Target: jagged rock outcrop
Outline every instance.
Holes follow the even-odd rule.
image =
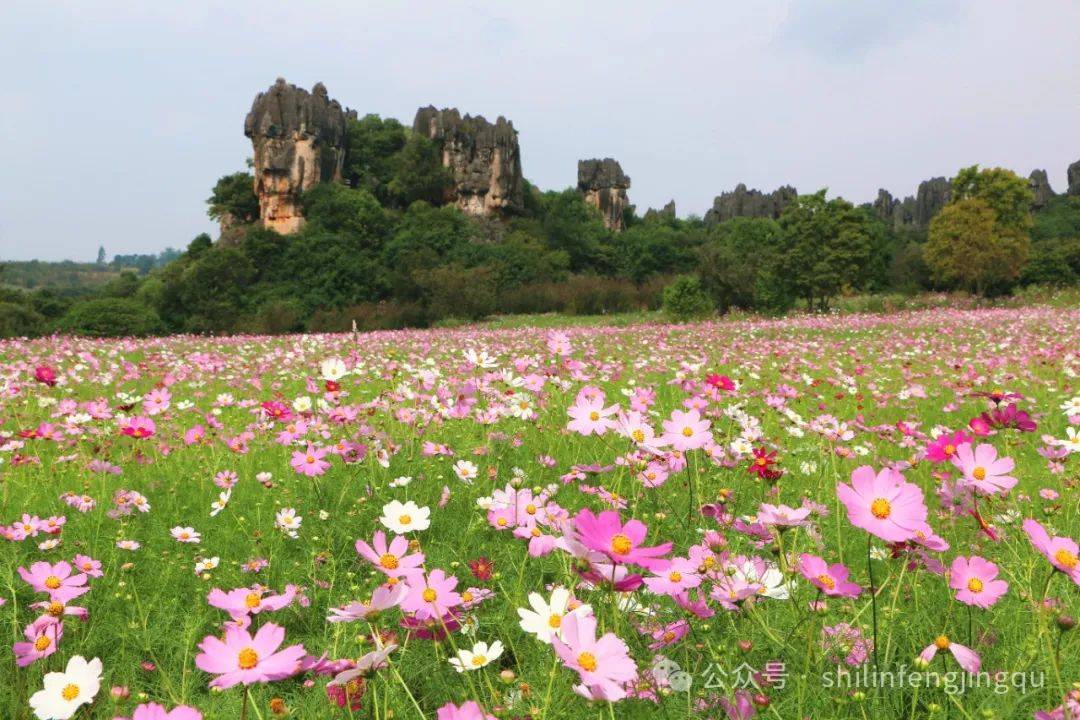
[[[355,112],[345,109],[336,101],[329,98],[325,86],[318,82],[310,92],[279,79],[268,90],[257,95],[245,120],[245,135],[253,141],[254,157],[255,192],[259,199],[261,221],[264,226],[282,233],[292,233],[304,224],[299,201],[303,192],[320,182],[340,181],[345,155],[346,120],[357,117]]]
[[[951,181],[943,176],[920,182],[915,196],[908,196],[901,199],[893,197],[887,190],[879,189],[877,197],[871,207],[877,216],[897,229],[907,229],[926,230],[931,219],[948,203],[951,196]]]
[[[1039,209],[1045,207],[1054,196],[1055,198],[1055,193],[1050,185],[1046,171],[1042,169],[1037,169],[1032,171],[1029,177],[1029,185],[1033,193],[1032,209]]]
[[[583,194],[585,201],[600,210],[605,227],[611,230],[620,231],[624,228],[624,212],[629,206],[629,199],[626,191],[631,185],[631,180],[623,171],[619,163],[612,158],[578,160],[578,172],[577,189]]]
[[[645,221],[655,218],[668,220],[672,220],[676,218],[676,205],[674,200],[671,200],[659,210],[651,208],[647,210],[644,216]]]
[[[507,215],[523,210],[523,180],[517,132],[512,123],[501,116],[492,124],[481,116],[461,116],[457,109],[439,109],[429,106],[418,110],[413,125],[413,130],[439,143],[441,147],[443,166],[449,169],[454,184],[452,201],[464,212],[478,216]]]
[[[1079,160],[1069,165],[1067,172],[1068,185],[1067,192],[1068,195],[1080,195],[1080,160]]]
[[[798,193],[794,187],[785,185],[770,193],[763,193],[756,189],[747,190],[745,184],[739,183],[733,191],[723,193],[714,199],[713,207],[705,213],[705,221],[710,223],[723,222],[736,217],[749,217],[778,219],[787,205],[797,199]]]

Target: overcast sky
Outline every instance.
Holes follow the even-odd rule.
[[[675,198],[680,216],[706,211],[715,195],[740,183],[768,190],[789,182],[805,193],[824,187],[857,203],[872,200],[880,186],[898,195],[912,194],[920,180],[975,163],[1006,166],[1024,174],[1045,167],[1055,190],[1064,190],[1066,166],[1080,157],[1080,3],[1071,0],[879,2],[875,0],[533,2],[366,2],[359,0],[275,3],[259,0],[119,2],[115,1],[9,3],[0,13],[0,62],[6,71],[0,96],[0,259],[93,259],[100,244],[111,255],[182,247],[201,231],[213,232],[204,201],[219,175],[242,169],[252,150],[241,129],[254,95],[280,76],[307,89],[322,80],[333,97],[355,110],[411,121],[417,107],[429,104],[512,120],[519,132],[525,176],[545,190],[573,185],[578,158],[614,156],[633,180],[630,195],[640,212]]]

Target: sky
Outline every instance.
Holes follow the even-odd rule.
[[[411,122],[417,108],[428,104],[512,120],[519,133],[524,175],[541,189],[562,189],[575,184],[577,159],[613,156],[633,180],[629,195],[640,212],[675,199],[680,216],[705,213],[716,195],[741,183],[766,190],[788,183],[807,193],[823,187],[856,203],[872,201],[880,186],[899,196],[913,194],[919,182],[973,164],[1008,167],[1024,175],[1044,167],[1055,190],[1065,190],[1067,165],[1080,158],[1080,67],[1073,56],[1080,43],[1080,2],[1068,1],[840,0],[505,2],[318,0],[284,3],[249,0],[74,3],[44,0],[0,9],[0,63],[5,71],[0,116],[0,259],[92,260],[103,245],[108,256],[183,247],[199,232],[215,233],[204,204],[217,177],[244,168],[251,151],[242,123],[255,95],[280,76],[307,89],[320,80],[343,106]]]

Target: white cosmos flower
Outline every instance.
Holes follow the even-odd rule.
[[[546,644],[550,644],[553,636],[563,639],[562,630],[562,621],[568,614],[574,614],[579,616],[591,614],[592,610],[589,605],[581,605],[573,610],[568,610],[571,596],[569,590],[560,586],[553,589],[550,600],[545,600],[538,592],[529,593],[528,602],[532,609],[518,608],[517,612],[520,618],[520,627]]]
[[[504,649],[502,643],[497,640],[492,643],[476,642],[471,650],[462,649],[458,651],[457,656],[448,660],[458,673],[468,670],[477,670],[489,664],[500,656]]]
[[[404,487],[412,482],[413,478],[409,476],[402,476],[389,481],[389,486],[395,488]]]
[[[1080,415],[1080,394],[1066,401],[1059,406],[1064,411],[1066,415],[1071,416]]]
[[[740,577],[746,582],[750,584],[758,583],[764,588],[759,594],[766,597],[779,600],[785,600],[790,599],[791,583],[785,580],[784,576],[776,564],[768,563],[766,569],[758,578],[757,570],[753,562],[748,560],[740,568],[736,568],[736,576]]]
[[[210,516],[213,517],[220,513],[227,505],[231,497],[231,488],[219,493],[218,499],[212,502]]]
[[[73,716],[82,705],[92,702],[100,688],[102,664],[98,657],[88,662],[84,657],[75,655],[68,662],[64,672],[49,672],[43,677],[44,688],[31,696],[29,703],[38,720],[67,720]]]
[[[294,539],[298,537],[297,531],[301,528],[302,517],[298,516],[295,509],[289,508],[284,508],[276,514],[275,525],[288,536]]]
[[[459,460],[453,467],[455,473],[459,479],[467,484],[471,484],[474,479],[478,476],[478,467],[472,462],[465,460]]]
[[[300,396],[293,401],[292,406],[295,411],[299,413],[305,413],[311,410],[312,406],[312,401],[310,397],[306,396]]]
[[[178,526],[171,529],[171,534],[173,538],[182,543],[198,544],[201,540],[201,534],[191,527],[182,527]]]
[[[195,564],[195,574],[201,574],[210,570],[216,569],[220,563],[219,557],[213,556],[215,557],[199,559]]]
[[[383,514],[380,521],[386,528],[399,535],[415,531],[421,531],[427,529],[430,524],[430,509],[426,507],[421,507],[412,501],[402,502],[395,500],[384,505]]]
[[[1058,439],[1057,444],[1067,449],[1070,454],[1080,452],[1080,431],[1073,427],[1068,427],[1066,430],[1067,437],[1064,439]]]
[[[336,382],[346,375],[347,368],[344,362],[339,358],[329,358],[322,361],[320,367],[322,378],[328,381]]]

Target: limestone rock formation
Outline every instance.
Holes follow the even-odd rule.
[[[481,116],[461,116],[457,109],[439,109],[429,106],[418,110],[413,125],[413,130],[436,141],[441,145],[443,166],[449,169],[454,183],[454,202],[463,212],[478,216],[506,215],[523,210],[523,180],[517,132],[512,123],[501,116],[493,124]]]
[[[259,199],[261,221],[264,226],[282,233],[293,233],[303,225],[299,200],[303,192],[320,182],[339,181],[344,163],[347,119],[356,117],[355,111],[345,109],[336,101],[329,98],[325,86],[318,82],[310,92],[279,79],[268,90],[257,95],[245,120],[245,135],[253,141],[254,157],[255,192]]]
[[[951,196],[951,181],[943,176],[921,182],[915,196],[908,196],[902,199],[894,198],[887,190],[879,189],[877,197],[871,206],[878,218],[890,224],[896,229],[905,229],[926,230],[931,219],[948,203]]]
[[[798,194],[794,187],[785,185],[770,193],[763,193],[756,189],[747,190],[745,184],[739,183],[733,191],[723,193],[714,199],[713,207],[705,213],[705,221],[710,223],[723,222],[736,217],[779,218],[784,209],[797,198]]]
[[[651,208],[647,210],[644,216],[645,221],[655,218],[668,220],[672,220],[676,218],[676,205],[674,200],[671,200],[659,210]]]
[[[620,231],[624,228],[623,216],[625,210],[629,205],[629,199],[626,191],[631,185],[631,180],[623,171],[619,163],[612,158],[579,160],[577,190],[582,193],[586,202],[598,208],[601,213],[605,227],[611,230]]]
[[[1037,169],[1032,171],[1029,177],[1029,185],[1032,190],[1034,195],[1032,205],[1034,209],[1045,207],[1055,194],[1049,183],[1046,171],[1042,169]]]
[[[1067,194],[1070,195],[1080,195],[1080,160],[1069,165],[1067,172],[1068,185]]]

